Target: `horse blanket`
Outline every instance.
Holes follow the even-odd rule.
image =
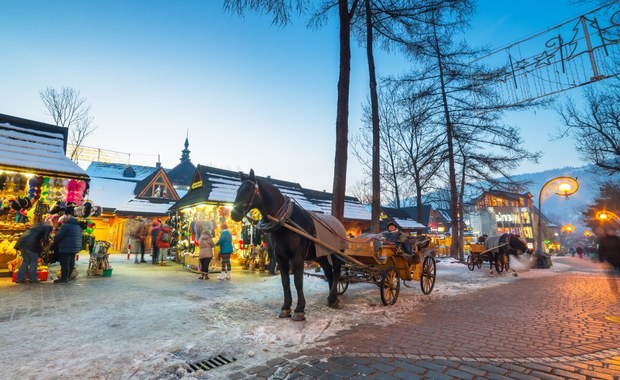
[[[348,248],[348,245],[346,239],[346,230],[340,221],[332,215],[326,214],[310,213],[314,222],[316,233],[316,238],[320,241],[336,249],[341,250]],[[315,244],[316,253],[316,257],[327,256],[333,253],[332,251],[319,244]]]
[[[506,240],[501,238],[505,236],[506,235],[501,235],[499,236],[491,236],[486,239],[485,244],[485,250],[487,250],[494,249],[490,252],[497,253],[499,252],[499,245],[503,245],[507,242],[501,240]]]

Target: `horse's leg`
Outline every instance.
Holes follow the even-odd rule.
[[[337,308],[339,301],[337,294],[337,284],[339,277],[339,264],[337,270],[335,268],[338,263],[334,262],[334,266],[331,265],[326,257],[322,257],[319,262],[325,274],[326,278],[328,282],[329,290],[327,301],[327,305],[333,308]],[[337,258],[333,258],[334,261],[338,260]]]
[[[281,281],[284,294],[284,302],[279,315],[279,318],[288,318],[291,316],[291,312],[292,296],[290,287],[289,266],[289,262],[288,258],[281,258],[277,256],[277,261],[280,267]]]
[[[302,257],[296,257],[292,262],[294,277],[294,282],[297,293],[297,304],[292,317],[293,321],[301,321],[305,320],[305,298],[303,290],[303,280],[304,262]]]

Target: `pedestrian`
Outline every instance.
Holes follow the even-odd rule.
[[[83,229],[78,220],[73,216],[74,212],[73,207],[67,207],[63,216],[59,221],[61,223],[60,228],[54,237],[53,246],[58,250],[61,269],[61,278],[54,280],[54,284],[59,284],[68,283],[75,266],[75,258],[82,247],[82,235]]]
[[[48,243],[49,236],[52,229],[51,223],[38,223],[33,226],[23,234],[15,245],[15,249],[20,251],[23,260],[16,276],[16,283],[26,283],[26,275],[28,274],[30,284],[39,283],[37,272],[38,260],[44,246]]]
[[[167,265],[166,260],[169,254],[172,238],[172,230],[168,224],[166,223],[161,225],[159,233],[157,237],[156,242],[158,248],[159,254],[159,265]]]
[[[144,219],[140,217],[136,217],[135,221],[136,223],[133,229],[130,234],[130,240],[131,248],[135,256],[134,263],[138,264],[141,263],[146,263],[144,256],[145,245],[144,244],[147,234],[147,227]],[[140,255],[140,260],[138,259],[138,255]]]
[[[576,252],[575,248],[571,246],[569,249],[569,253],[570,253],[572,257],[574,257]]]
[[[209,279],[208,273],[209,271],[209,266],[213,256],[213,249],[215,245],[214,241],[211,235],[212,233],[212,224],[207,221],[204,226],[199,240],[199,256],[201,272],[202,273],[200,279],[206,280]]]
[[[583,258],[583,255],[584,251],[582,247],[580,246],[578,246],[575,251],[576,251],[576,252],[579,257],[579,258]]]
[[[615,230],[611,227],[607,227],[604,231],[603,235],[599,237],[598,252],[598,257],[601,262],[606,262],[612,267],[612,271],[608,275],[608,280],[612,293],[618,298],[620,292],[618,284],[618,280],[620,280],[620,238],[616,235]]]
[[[604,235],[599,238],[598,254],[600,262],[606,262],[610,264],[614,269],[614,271],[620,273],[620,238],[615,234],[615,230],[611,227],[607,227],[605,230]]]
[[[220,227],[221,229],[220,236],[216,244],[220,249],[219,255],[221,262],[221,271],[219,277],[220,280],[231,279],[231,268],[230,257],[233,252],[232,235],[228,229],[227,223],[223,222]]]
[[[151,229],[151,234],[152,256],[152,263],[153,265],[157,264],[158,260],[159,249],[157,245],[157,238],[161,229],[159,220],[155,220],[157,221],[154,221]]]

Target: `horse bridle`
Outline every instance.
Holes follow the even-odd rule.
[[[242,214],[247,219],[254,225],[256,225],[259,221],[255,219],[250,216],[250,211],[254,208],[252,205],[256,197],[260,197],[260,194],[258,185],[255,181],[254,184],[254,191],[253,189],[252,195],[250,199],[244,207]]]

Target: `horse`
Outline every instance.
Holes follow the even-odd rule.
[[[509,233],[505,233],[498,236],[490,236],[485,241],[485,250],[494,250],[489,253],[491,254],[490,267],[490,272],[492,273],[494,264],[498,273],[505,269],[507,272],[509,268],[509,254],[516,255],[527,252],[527,243],[518,235]],[[514,269],[512,269],[513,276],[517,275]]]
[[[329,293],[327,299],[327,305],[332,308],[337,308],[339,303],[337,292],[337,285],[341,274],[342,259],[334,252],[318,257],[316,244],[310,239],[285,227],[283,222],[313,237],[317,237],[317,230],[313,220],[319,216],[314,215],[303,208],[288,197],[282,194],[279,189],[267,181],[256,177],[251,169],[249,175],[240,174],[241,184],[238,188],[231,212],[231,218],[235,221],[240,221],[245,217],[252,220],[247,214],[253,209],[258,209],[262,216],[257,227],[265,232],[268,245],[274,251],[276,260],[280,267],[281,280],[284,294],[284,299],[279,318],[291,318],[295,321],[305,321],[305,299],[303,289],[303,274],[305,261],[317,261],[322,268],[329,285]],[[345,229],[341,222],[331,215],[321,215],[321,219],[331,219],[330,224],[335,226],[334,230],[344,239]],[[291,316],[291,310],[292,300],[289,271],[292,268],[297,296],[297,304]],[[269,217],[277,218],[276,222]]]

